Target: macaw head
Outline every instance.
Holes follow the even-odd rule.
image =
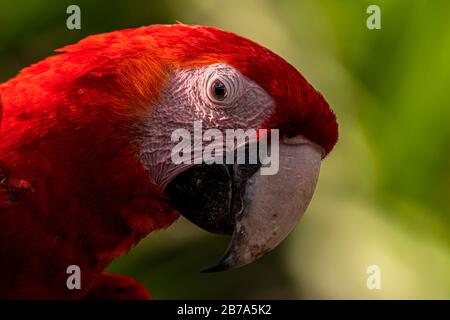
[[[152,111],[143,123],[141,129],[145,133],[140,141],[140,158],[152,178],[163,188],[172,206],[188,219],[208,231],[232,235],[231,242],[222,260],[207,271],[220,271],[248,264],[270,251],[286,238],[306,209],[313,195],[318,178],[321,161],[331,150],[337,141],[338,131],[335,115],[321,94],[314,89],[296,69],[276,54],[253,42],[233,34],[213,28],[178,25],[154,36],[165,66],[169,66],[168,75]],[[251,160],[251,147],[255,150],[269,149],[270,163],[259,153]],[[234,140],[232,133],[238,133],[239,129],[248,134],[240,141]],[[215,163],[206,163],[205,155],[210,155],[212,145]],[[183,154],[185,162],[174,163],[174,155]],[[243,150],[244,157],[238,162],[238,150]],[[227,145],[232,140],[235,144]]]
[[[321,162],[333,148],[338,138],[338,127],[335,115],[321,94],[313,88],[297,70],[276,54],[245,38],[215,28],[177,24],[170,26],[159,25],[92,36],[60,50],[65,53],[48,59],[23,71],[22,76],[46,73],[49,80],[39,82],[43,92],[52,92],[45,105],[54,104],[53,116],[44,118],[45,123],[64,114],[71,121],[60,121],[58,125],[72,128],[77,135],[70,138],[75,148],[89,150],[89,156],[76,158],[77,164],[96,158],[106,161],[124,149],[135,158],[143,170],[137,168],[126,171],[124,163],[130,163],[122,152],[120,165],[97,165],[98,184],[108,181],[105,190],[111,190],[124,181],[130,182],[131,171],[134,178],[151,181],[152,188],[160,192],[169,206],[205,230],[231,235],[231,242],[222,260],[208,271],[219,271],[246,265],[273,249],[288,236],[306,209],[314,193]],[[154,212],[149,207],[147,215],[161,215],[162,207]],[[207,161],[204,155],[212,155],[215,161]],[[244,133],[243,140],[231,135]],[[55,133],[54,140],[61,136]]]

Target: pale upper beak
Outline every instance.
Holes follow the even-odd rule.
[[[236,268],[249,264],[275,248],[289,235],[306,210],[313,196],[318,179],[321,160],[324,155],[324,149],[300,135],[293,138],[285,138],[280,145],[279,170],[276,175],[262,175],[256,173],[252,191],[253,197],[248,209],[244,214],[235,216],[234,231],[228,248],[225,254],[218,264],[211,268],[204,270],[204,272],[213,272]]]

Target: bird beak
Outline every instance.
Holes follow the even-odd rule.
[[[317,145],[300,136],[285,140],[280,144],[279,171],[274,175],[262,175],[258,172],[255,176],[254,187],[254,196],[248,209],[244,214],[236,216],[233,233],[230,244],[225,254],[218,264],[203,272],[214,272],[237,268],[251,263],[277,247],[291,232],[308,207],[314,193],[319,174],[321,160],[324,154],[323,149]]]
[[[242,187],[238,188],[235,183],[228,183],[226,179],[215,179],[203,190],[191,191],[192,187],[186,188],[187,182],[207,175],[205,170],[213,171],[217,170],[216,177],[236,175],[236,168],[229,174],[224,173],[224,166],[215,168],[211,167],[201,170],[195,170],[181,178],[181,182],[169,184],[168,191],[173,198],[185,197],[177,207],[184,216],[204,229],[217,233],[232,234],[231,241],[222,259],[214,266],[202,272],[217,272],[236,268],[249,264],[272,250],[284,240],[293,229],[307,208],[313,195],[319,175],[320,165],[324,152],[321,147],[301,136],[296,137],[283,139],[279,146],[279,169],[277,174],[271,175],[261,175],[261,167],[254,169],[250,177],[245,184],[245,192],[242,192]],[[193,193],[199,194],[203,192],[203,197],[209,199],[208,192],[218,192],[213,188],[220,188],[222,198],[221,202],[226,203],[220,212],[216,196],[211,204],[206,201],[199,207],[201,196],[194,199],[186,194]],[[239,205],[232,204],[235,198],[241,199]],[[245,193],[244,197],[235,197],[236,193],[240,194]],[[186,203],[192,203],[191,208],[186,208]]]

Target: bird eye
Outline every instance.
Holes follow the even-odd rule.
[[[210,88],[210,94],[213,99],[218,101],[222,101],[227,97],[228,93],[228,91],[226,85],[221,81],[217,79],[218,80],[213,81]]]
[[[242,96],[242,85],[243,87],[241,76],[231,67],[224,65],[216,64],[208,67],[203,78],[203,89],[206,96],[210,101],[209,105],[217,107],[226,108],[236,106],[236,102]]]

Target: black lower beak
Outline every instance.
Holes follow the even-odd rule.
[[[167,186],[165,190],[167,196],[172,206],[193,223],[206,230],[213,233],[232,235],[235,225],[236,217],[244,213],[249,201],[247,191],[248,186],[251,185],[251,179],[255,173],[260,169],[260,164],[231,165],[219,164],[202,164],[189,169],[175,177]]]

